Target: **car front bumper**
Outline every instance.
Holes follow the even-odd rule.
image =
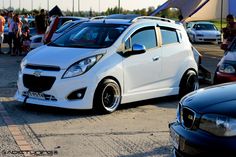
[[[174,152],[176,156],[185,157],[224,157],[235,157],[236,155],[236,137],[218,137],[207,133],[198,129],[199,130],[189,130],[184,128],[181,124],[177,123],[173,123],[169,125],[170,129],[170,134],[172,143],[174,146]]]
[[[44,72],[42,77],[44,76],[55,77],[56,79],[52,86],[49,90],[41,91],[43,92],[31,91],[25,87],[23,80],[23,76],[25,74],[32,75],[34,70],[25,70],[24,74],[23,73],[19,72],[18,81],[17,83],[18,89],[15,95],[15,99],[20,102],[26,102],[24,103],[39,105],[57,107],[61,108],[76,109],[92,109],[93,105],[93,100],[94,94],[96,87],[96,83],[97,78],[96,77],[92,77],[85,75],[77,77],[69,78],[65,79],[61,79],[62,74],[63,76],[64,71],[58,72]],[[71,100],[68,98],[73,92],[82,90],[85,89],[82,98],[79,98]],[[35,93],[37,94],[33,96],[26,93],[30,93],[28,92]],[[43,94],[43,97],[39,97],[42,96]]]
[[[216,38],[208,37],[197,37],[197,35],[195,38],[195,42],[221,42],[221,38],[220,37],[218,38],[214,37]]]

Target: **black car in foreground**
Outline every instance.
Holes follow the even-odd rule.
[[[174,147],[174,155],[177,157],[230,157],[236,157],[236,83],[231,83],[229,84],[222,84],[217,86],[213,86],[208,88],[204,88],[189,94],[183,98],[180,102],[178,106],[177,113],[177,118],[176,122],[169,124],[171,140]]]

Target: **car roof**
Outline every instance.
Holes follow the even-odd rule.
[[[135,14],[114,14],[104,17],[106,19],[123,19],[130,20],[140,16],[141,15]]]
[[[84,17],[68,16],[60,16],[59,19],[71,19],[78,20],[89,19]],[[56,18],[56,16],[55,16],[50,19],[52,19]]]
[[[90,20],[86,18],[83,19],[79,19],[74,21],[66,21],[69,23],[74,23],[74,24],[88,21]]]
[[[82,17],[70,16],[61,16],[58,18],[72,18],[79,19],[84,17]]]
[[[128,25],[132,24],[129,22],[131,20],[119,19],[100,19],[96,20],[90,20],[87,22],[92,23],[97,23],[112,24],[124,24]]]
[[[105,17],[107,18],[96,20],[90,20],[89,23],[97,23],[114,24],[118,24],[131,25],[137,23],[152,23],[154,22],[161,26],[170,27],[176,28],[181,26],[183,25],[179,24],[172,20],[164,18],[151,16],[141,16],[133,14],[128,14],[128,16],[117,14],[115,15]]]

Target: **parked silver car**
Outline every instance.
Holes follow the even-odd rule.
[[[213,23],[209,22],[192,22],[187,25],[187,31],[189,38],[192,43],[197,42],[217,42],[217,43],[221,42],[221,34]]]

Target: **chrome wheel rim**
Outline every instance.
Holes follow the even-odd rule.
[[[109,84],[105,86],[102,92],[102,104],[107,111],[112,111],[116,109],[120,103],[121,98],[120,94],[120,90],[116,88],[118,87],[117,86],[113,84]]]
[[[189,78],[187,81],[187,88],[189,92],[195,91],[195,90],[199,89],[199,85],[198,78],[197,80],[195,75],[193,75],[190,77]]]

